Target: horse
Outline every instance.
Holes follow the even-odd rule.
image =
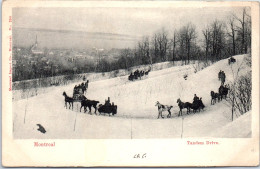
[[[220,99],[220,94],[218,93],[213,92],[215,91],[211,91],[210,95],[211,93],[211,105],[214,105],[214,103],[215,105],[217,98],[219,103]]]
[[[134,78],[137,79],[138,79],[139,76],[140,78],[140,74],[138,68],[134,73]]]
[[[145,75],[148,75],[151,70],[150,68],[149,70],[145,72]]]
[[[219,88],[219,92],[221,100],[224,98],[226,99],[228,92],[229,89],[227,85],[223,86],[222,84]]]
[[[82,100],[81,102],[80,113],[83,106],[84,108],[84,114],[86,111],[88,106],[89,110],[90,115],[91,113],[91,107],[94,107],[95,111],[94,113],[96,114],[97,106],[97,105],[99,102],[99,101],[84,99],[86,100]]]
[[[72,97],[67,96],[66,92],[64,90],[63,95],[65,98],[65,106],[67,110],[67,103],[69,103],[69,110],[72,104],[72,111],[73,109],[73,101],[74,101]]]
[[[128,80],[133,81],[134,79],[134,75],[132,73],[128,76]]]
[[[187,108],[187,114],[189,114],[191,106],[191,103],[187,102],[185,102],[185,103],[180,100],[180,99],[181,98],[177,99],[177,102],[180,109],[178,116],[182,115],[182,110],[183,108]]]
[[[169,113],[167,116],[167,118],[170,118],[171,116],[171,111],[170,111],[173,106],[163,105],[158,102],[160,101],[157,101],[155,106],[158,106],[158,120],[160,116],[163,118],[165,117],[162,116],[162,112],[164,111],[168,111]]]
[[[144,76],[145,73],[142,69],[142,71],[140,71],[140,80],[142,76]]]
[[[143,73],[146,75],[148,75],[151,70],[151,69],[150,65],[148,70]]]

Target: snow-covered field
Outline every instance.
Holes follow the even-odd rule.
[[[13,101],[13,130],[15,138],[55,138],[59,139],[68,138],[76,139],[81,138],[121,138],[125,139],[150,138],[169,138],[192,137],[251,137],[251,113],[247,113],[231,122],[231,109],[225,100],[214,105],[210,105],[210,90],[217,92],[220,85],[217,75],[221,69],[226,73],[226,82],[234,80],[231,69],[226,58],[196,73],[192,65],[178,66],[150,72],[149,76],[141,80],[132,82],[128,81],[126,76],[90,82],[86,97],[92,100],[97,100],[104,104],[105,99],[110,98],[118,107],[117,115],[109,117],[108,115],[91,115],[79,111],[80,103],[74,103],[74,111],[64,108],[64,98],[62,94],[64,90],[71,97],[75,84],[71,84],[67,86],[52,87],[50,92],[26,99],[17,101]],[[203,112],[187,115],[185,109],[182,117],[178,117],[179,109],[176,102],[179,97],[183,101],[192,102],[194,94],[201,97],[206,107]],[[171,119],[157,119],[158,111],[155,105],[156,101],[165,104],[173,106]],[[234,56],[238,61],[232,65],[233,71],[237,69],[243,60],[245,55]],[[36,124],[41,124],[48,131],[44,134],[38,131]],[[187,81],[182,77],[186,74],[188,74]],[[249,71],[245,67],[243,72]],[[167,116],[167,112],[164,112],[163,116]],[[233,132],[226,132],[232,129]]]

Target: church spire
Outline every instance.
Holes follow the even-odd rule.
[[[38,44],[37,39],[37,34],[36,37],[35,46],[37,47]]]

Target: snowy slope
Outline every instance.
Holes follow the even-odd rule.
[[[223,137],[228,138],[239,137],[243,137],[248,136],[246,137],[251,137],[251,121],[252,117],[251,116],[252,112],[250,111],[249,111],[234,121],[220,128],[211,135],[214,137]]]
[[[217,91],[220,83],[216,77],[220,69],[225,71],[227,77],[227,81],[233,81],[232,71],[226,59],[214,64],[195,74],[192,65],[178,66],[150,72],[149,76],[141,80],[132,82],[128,81],[126,76],[90,82],[86,97],[92,100],[97,100],[103,103],[108,96],[118,107],[118,113],[115,117],[90,115],[79,112],[79,103],[74,104],[74,111],[64,108],[64,98],[61,93],[65,90],[70,97],[72,94],[74,84],[66,86],[52,88],[51,92],[30,98],[13,102],[14,128],[14,136],[17,138],[177,138],[181,137],[181,132],[183,137],[206,137],[231,122],[230,117],[230,109],[224,101],[212,106],[210,104],[210,90]],[[202,98],[206,108],[203,112],[187,115],[185,109],[183,118],[177,116],[179,110],[176,102],[179,97],[182,100],[191,102],[195,93]],[[172,118],[168,119],[157,119],[158,112],[155,106],[156,100],[163,104],[172,105]],[[235,71],[245,57],[241,55],[235,57],[237,61],[232,67]],[[44,135],[36,130],[38,122],[46,128],[47,132]],[[184,80],[183,75],[188,73],[188,79]],[[164,111],[164,115],[168,114]]]

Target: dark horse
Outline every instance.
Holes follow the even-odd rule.
[[[141,80],[142,75],[143,77],[145,73],[142,69],[142,72],[141,70],[139,76],[140,78]]]
[[[128,80],[133,81],[135,77],[132,73],[128,76]]]
[[[187,102],[185,102],[185,103],[180,100],[180,97],[177,101],[178,105],[180,109],[179,114],[178,116],[182,115],[182,109],[187,108],[187,114],[189,114],[191,106],[191,103]]]
[[[134,78],[137,79],[141,76],[140,75],[138,68],[134,73]]]
[[[211,91],[210,95],[211,93],[211,105],[214,105],[216,102],[218,98],[218,103],[220,100],[220,94],[218,93],[213,92],[215,91]]]
[[[227,85],[223,86],[222,84],[219,88],[220,99],[222,100],[224,97],[226,99],[228,92],[229,89]]]
[[[148,71],[145,71],[145,75],[148,75],[151,70],[151,68],[150,66]]]
[[[149,70],[145,72],[145,75],[148,75],[151,70],[150,68]]]
[[[65,106],[67,110],[67,103],[69,103],[69,110],[72,104],[72,111],[73,109],[73,101],[74,101],[72,97],[67,96],[66,92],[64,90],[63,95],[65,98]]]
[[[169,113],[167,116],[167,118],[170,118],[171,116],[171,111],[170,111],[173,106],[163,105],[161,104],[157,101],[155,106],[158,106],[158,119],[161,115],[162,118],[165,118],[162,116],[162,112],[164,111],[168,111]]]
[[[95,113],[96,115],[97,105],[99,102],[99,101],[84,99],[86,100],[82,100],[81,103],[80,113],[83,106],[84,108],[84,114],[86,111],[88,106],[90,114],[91,114],[91,107],[93,106],[95,110],[94,114]]]

